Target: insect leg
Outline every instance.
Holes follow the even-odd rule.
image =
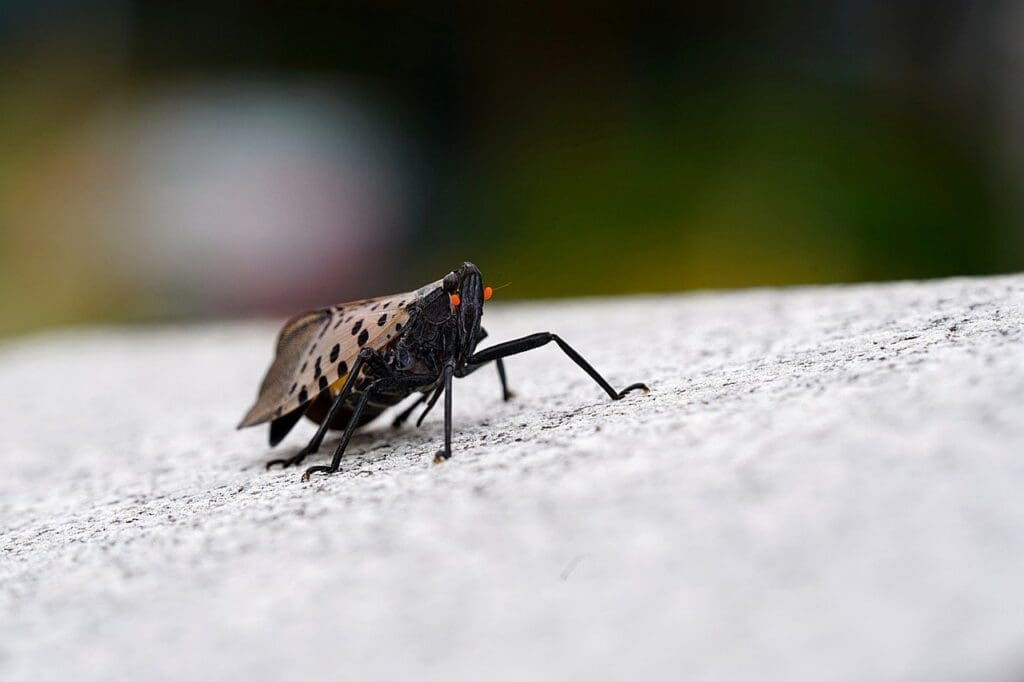
[[[426,408],[425,409],[418,419],[416,425],[418,429],[427,415],[435,405],[442,392],[445,390],[443,382],[437,388],[431,396]]]
[[[502,359],[499,357],[495,362],[501,385],[503,397],[503,401],[507,402],[516,395],[508,389],[505,367]]]
[[[452,381],[454,373],[454,366],[450,363],[445,366],[444,375],[445,411],[444,438],[444,448],[435,455],[434,462],[435,464],[451,458],[452,413]]]
[[[508,388],[506,374],[503,361],[500,358],[495,361],[501,385],[503,401],[508,401],[515,396]],[[455,376],[458,377],[463,377],[479,369],[479,365],[475,366],[464,366],[461,371],[457,370]],[[475,342],[479,343],[483,340],[488,337],[488,332],[481,326]]]
[[[333,473],[337,471],[340,465],[340,461],[346,447],[354,431],[358,424],[362,413],[370,397],[371,392],[368,390],[361,394],[351,417],[347,425],[341,440],[336,447],[333,456],[331,464],[327,466],[320,465],[311,467],[307,469],[300,479],[303,481],[308,481],[311,475],[318,472],[329,473]]]
[[[289,458],[272,460],[266,463],[266,468],[270,469],[274,464],[281,464],[283,468],[299,464],[309,455],[317,452],[334,418],[351,393],[358,375],[365,360],[363,351],[357,357],[341,391],[331,406],[326,417],[320,425],[310,442],[295,455]]]
[[[421,394],[419,398],[393,420],[392,425],[393,428],[398,428],[408,420],[415,409],[426,401],[428,397],[424,394]]]
[[[331,464],[327,466],[313,466],[306,470],[302,477],[303,482],[309,480],[311,474],[320,472],[327,473],[334,473],[339,469],[340,461],[349,442],[355,430],[359,425],[362,414],[367,404],[375,395],[375,391],[382,388],[400,386],[405,382],[410,382],[414,385],[436,378],[429,375],[423,375],[412,374],[408,375],[395,375],[379,379],[375,381],[360,392],[359,398],[340,441],[334,451]],[[363,353],[371,353],[371,351],[363,351]]]
[[[496,365],[502,389],[502,397],[506,402],[515,397],[515,393],[508,389],[507,380],[504,364],[501,358],[494,360]],[[472,364],[467,364],[460,369],[456,369],[455,373],[455,377],[460,378],[467,376],[481,368],[486,363]]]
[[[495,362],[498,367],[498,377],[502,383],[502,399],[507,402],[515,397],[515,393],[509,390],[509,382],[505,375],[505,364],[500,357]],[[460,368],[456,368],[455,375],[458,379],[469,375],[480,369],[483,365],[471,365],[467,364]],[[479,332],[476,336],[477,343],[487,338],[487,331],[481,327]]]
[[[549,332],[541,332],[498,344],[478,352],[468,359],[467,364],[479,364],[535,349],[553,341],[609,395],[614,400],[618,400],[631,391],[640,389],[648,393],[648,387],[642,383],[631,384],[621,391],[617,391],[576,351],[557,335]]]

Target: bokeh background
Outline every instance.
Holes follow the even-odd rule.
[[[471,258],[504,299],[929,277],[1020,270],[1024,264],[1024,4],[1011,2],[842,0],[786,3],[547,3],[535,9],[476,3],[386,2],[195,2],[7,0],[0,9],[0,337],[63,324],[289,314],[300,308],[419,286]]]

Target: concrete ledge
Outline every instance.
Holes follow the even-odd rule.
[[[436,679],[763,679],[852,680],[1021,679],[1024,660],[1024,276],[934,282],[491,306],[484,319],[494,341],[537,330],[558,330],[617,385],[645,379],[654,392],[613,403],[553,347],[508,362],[515,402],[501,404],[495,375],[486,370],[456,384],[456,457],[441,467],[429,463],[442,435],[440,415],[397,433],[381,425],[355,438],[343,474],[302,485],[296,471],[264,473],[265,432],[233,430],[269,360],[276,324],[70,331],[26,339],[0,347],[0,467],[0,679],[30,680],[347,678]],[[280,449],[293,452],[313,430],[302,424]]]

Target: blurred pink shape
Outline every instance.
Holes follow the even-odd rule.
[[[105,225],[113,266],[165,311],[178,314],[200,312],[277,311],[335,301],[385,285],[379,264],[393,260],[401,236],[408,228],[410,181],[396,135],[371,122],[371,109],[355,100],[327,94],[328,87],[289,87],[265,83],[245,86],[234,84],[198,87],[163,93],[151,101],[110,111],[90,133],[81,151],[113,170],[104,177],[90,179],[94,223]]]

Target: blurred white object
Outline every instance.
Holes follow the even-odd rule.
[[[373,122],[373,114],[367,105],[329,93],[329,85],[299,87],[267,83],[244,85],[232,83],[167,91],[147,102],[110,111],[87,135],[86,154],[118,159],[111,174],[90,180],[93,196],[107,198],[92,206],[100,212],[93,219],[107,226],[113,265],[132,281],[141,284],[169,312],[275,309],[331,301],[382,284],[379,263],[388,261],[409,216],[409,180],[396,135]]]

